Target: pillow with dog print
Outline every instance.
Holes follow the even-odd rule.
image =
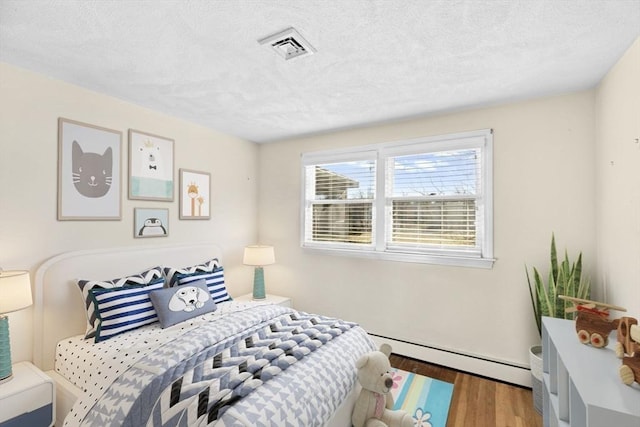
[[[166,328],[197,316],[210,312],[215,311],[217,307],[210,294],[205,279],[192,282],[187,285],[161,289],[150,292],[150,297],[156,312],[162,328]]]

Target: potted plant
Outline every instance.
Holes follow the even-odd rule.
[[[574,319],[574,313],[568,313],[564,310],[572,304],[557,297],[563,295],[585,299],[590,299],[590,280],[582,274],[582,253],[580,252],[575,262],[570,262],[566,249],[564,258],[560,263],[558,260],[554,234],[552,234],[550,254],[550,268],[546,283],[537,268],[533,267],[533,282],[529,273],[529,268],[525,266],[534,317],[538,331],[541,337],[542,325],[542,316],[570,319]],[[530,348],[530,359],[533,388],[534,406],[540,413],[542,409],[542,348],[539,344]]]

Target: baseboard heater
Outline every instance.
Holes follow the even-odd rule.
[[[427,345],[409,342],[375,334],[369,333],[379,347],[383,342],[391,345],[394,353],[404,356],[478,375],[499,381],[530,388],[532,386],[530,370],[528,366],[497,360],[493,360],[485,357]]]

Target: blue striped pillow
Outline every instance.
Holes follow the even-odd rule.
[[[97,319],[94,304],[89,291],[96,289],[114,289],[122,287],[139,286],[144,286],[151,283],[155,283],[158,279],[163,278],[162,268],[158,266],[140,273],[115,279],[102,281],[94,280],[78,280],[77,284],[82,294],[87,314],[87,325],[85,339],[87,339],[95,337],[96,323]]]
[[[92,300],[96,308],[96,324],[95,343],[103,341],[121,333],[158,321],[157,314],[152,304],[149,294],[152,290],[164,289],[164,279],[159,279],[147,285],[141,286],[131,286],[107,289],[93,289],[89,291]]]
[[[182,268],[164,267],[163,269],[166,280],[169,288],[175,286],[178,279],[177,274],[184,275],[198,273],[210,273],[219,268],[221,268],[218,258],[213,258],[213,259],[203,262],[200,264]]]
[[[227,291],[224,278],[224,271],[223,267],[219,267],[211,272],[206,272],[200,271],[193,273],[185,274],[181,273],[177,273],[173,276],[178,286],[182,285],[186,285],[201,279],[204,279],[214,302],[218,303],[230,300],[232,299]]]

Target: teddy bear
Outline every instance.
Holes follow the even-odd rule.
[[[362,356],[356,361],[357,377],[362,389],[356,401],[352,415],[352,421],[353,427],[414,427],[414,422],[411,416],[402,410],[392,410],[394,403],[390,391],[393,384],[392,376],[389,372],[391,368],[389,358],[391,347],[387,344],[383,344],[378,351],[372,351]]]

